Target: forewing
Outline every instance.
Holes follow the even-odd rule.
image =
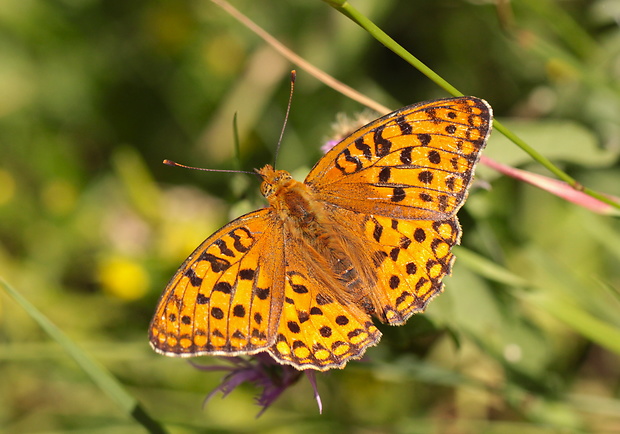
[[[313,168],[306,179],[306,183],[313,189],[317,199],[352,211],[398,218],[436,220],[448,218],[456,214],[466,197],[467,191],[473,177],[473,171],[491,130],[492,108],[483,100],[471,97],[458,97],[421,103],[406,107],[376,120],[358,130],[330,150]]]
[[[170,356],[223,355],[227,356],[256,353],[264,350],[273,344],[282,306],[284,288],[283,283],[281,226],[272,217],[270,209],[262,209],[240,217],[222,228],[202,243],[185,262],[170,281],[160,300],[150,327],[150,342],[155,351]]]

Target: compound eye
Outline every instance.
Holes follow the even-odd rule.
[[[261,193],[263,196],[267,198],[273,194],[274,190],[274,188],[272,184],[265,182],[263,182],[260,187]]]

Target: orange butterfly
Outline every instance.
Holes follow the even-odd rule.
[[[267,352],[277,361],[301,369],[325,370],[343,367],[349,360],[361,358],[367,347],[377,344],[382,335],[372,321],[371,316],[391,325],[402,325],[412,314],[423,311],[430,299],[442,291],[442,278],[451,272],[453,260],[451,249],[460,240],[460,227],[455,214],[465,201],[477,161],[491,131],[492,109],[486,101],[468,96],[419,103],[403,108],[371,122],[344,139],[319,160],[302,184],[284,170],[274,170],[269,164],[256,172],[262,177],[261,191],[271,206],[249,213],[231,222],[204,241],[181,266],[164,291],[150,326],[150,342],[155,351],[164,355],[185,357],[204,355],[236,356]]]

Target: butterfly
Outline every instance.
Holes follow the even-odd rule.
[[[477,162],[491,132],[492,110],[486,101],[472,97],[456,97],[413,104],[370,122],[338,143],[315,164],[302,184],[287,172],[268,165],[256,171],[262,180],[260,190],[270,205],[237,218],[206,239],[184,262],[164,290],[149,329],[151,347],[160,354],[184,357],[206,355],[235,356],[266,352],[278,362],[300,370],[313,369],[321,371],[344,367],[348,361],[362,357],[368,347],[378,344],[381,334],[371,318],[392,325],[403,325],[412,314],[423,311],[431,299],[443,290],[442,278],[450,273],[454,257],[450,248],[460,241],[460,226],[455,214],[465,202]]]

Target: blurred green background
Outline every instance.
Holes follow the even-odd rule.
[[[468,202],[459,215],[465,231],[453,275],[426,313],[397,328],[381,327],[385,335],[379,346],[368,350],[367,361],[350,363],[345,370],[317,376],[325,413],[319,416],[309,383],[303,378],[256,421],[255,388],[244,385],[223,400],[217,395],[202,411],[202,398],[220,382],[221,374],[199,372],[183,360],[155,355],[147,344],[147,327],[158,297],[177,267],[202,240],[231,218],[261,205],[257,180],[251,176],[189,171],[161,165],[164,158],[202,167],[250,170],[272,161],[287,102],[291,64],[210,1],[36,0],[1,0],[0,19],[0,274],[85,350],[111,371],[154,417],[175,432],[346,432],[459,433],[620,432],[620,225],[617,218],[596,215],[532,187],[482,168]],[[613,0],[416,1],[406,0],[354,0],[352,4],[462,92],[488,99],[500,119],[556,164],[589,187],[620,197],[620,2]],[[142,432],[11,298],[0,295],[0,430],[7,432]],[[448,95],[321,0],[235,0],[233,4],[296,52],[334,76],[393,109],[416,102]],[[355,115],[362,108],[299,69],[295,97],[277,165],[302,177],[316,160],[338,112]],[[513,166],[546,173],[523,152],[495,132],[486,155]],[[232,119],[237,112],[242,159],[234,159]]]

